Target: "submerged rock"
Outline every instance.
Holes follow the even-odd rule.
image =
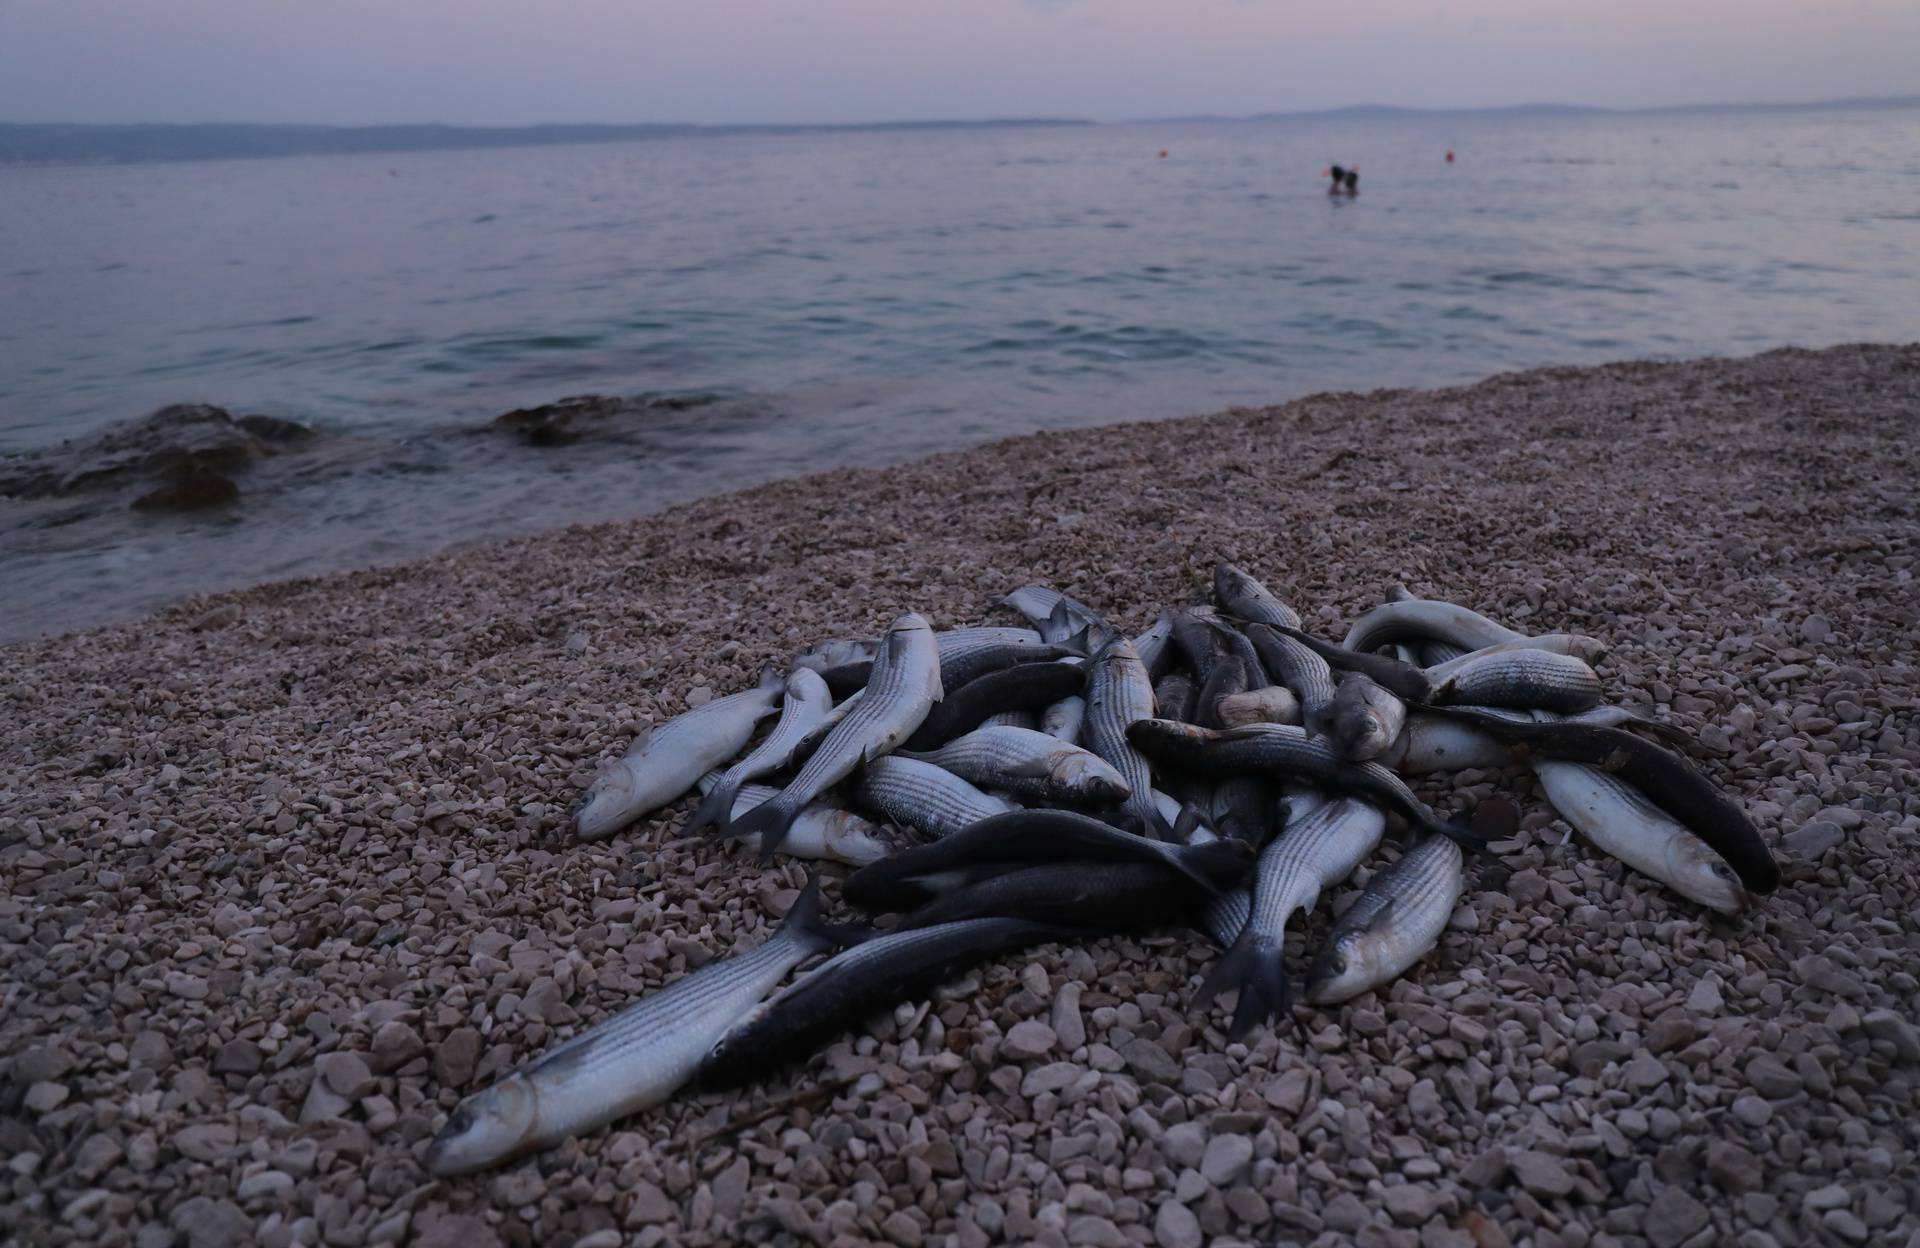
[[[302,424],[262,415],[234,416],[211,404],[170,405],[139,419],[119,423],[97,434],[65,441],[58,445],[0,459],[0,495],[23,499],[56,498],[146,486],[131,504],[141,510],[185,510],[231,502],[240,494],[232,475],[257,460],[285,452],[314,438],[314,432]]]
[[[717,396],[705,395],[677,396],[638,396],[626,397],[587,395],[566,397],[554,403],[510,411],[492,420],[489,428],[518,434],[527,445],[542,447],[564,446],[593,436],[614,436],[661,417],[717,403]]]

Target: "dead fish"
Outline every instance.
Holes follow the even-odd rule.
[[[1172,828],[1164,824],[1153,805],[1151,775],[1147,760],[1129,740],[1128,729],[1134,723],[1154,715],[1154,692],[1145,668],[1129,642],[1117,639],[1091,660],[1088,684],[1086,738],[1092,750],[1118,773],[1127,789],[1122,799],[1144,834],[1171,836]]]
[[[801,809],[856,769],[892,751],[915,730],[942,696],[939,659],[931,628],[921,616],[910,612],[896,619],[876,657],[874,674],[861,700],[829,734],[778,796],[748,812],[732,825],[735,836],[760,835],[763,858],[775,851]]]
[[[1166,865],[1149,862],[1093,862],[1082,861],[1025,865],[945,890],[904,918],[896,931],[983,917],[1008,916],[1075,928],[1127,932],[1157,926],[1181,918],[1209,894]],[[1221,847],[1205,846],[1192,852]]]
[[[929,751],[900,751],[898,756],[933,764],[984,787],[1044,800],[1092,806],[1111,805],[1125,800],[1131,791],[1120,772],[1092,752],[1036,731],[1009,727],[979,728]]]
[[[726,1087],[754,1081],[811,1051],[819,1042],[857,1026],[881,1006],[891,1006],[913,992],[924,990],[961,968],[1007,952],[1046,943],[1066,935],[1085,935],[1018,918],[986,918],[880,935],[846,949],[752,1011],[714,1043],[700,1066],[701,1082],[710,1087]]]
[[[1738,873],[1709,846],[1626,781],[1606,771],[1577,763],[1535,759],[1532,765],[1544,794],[1557,812],[1597,848],[1695,902],[1722,913],[1739,914],[1752,903]]]
[[[1250,864],[1253,852],[1245,845],[1226,842],[1203,852],[1135,836],[1084,815],[1064,810],[1014,810],[974,824],[939,841],[906,849],[854,873],[846,880],[842,895],[850,902],[875,911],[900,910],[916,905],[934,892],[923,881],[944,878],[957,868],[975,863],[1108,862],[1147,862],[1184,874],[1206,891],[1218,892],[1238,882]]]
[[[1034,710],[1077,694],[1085,685],[1084,665],[1078,661],[1022,664],[984,675],[964,686],[949,691],[906,744],[906,749],[928,750],[984,724],[987,719],[1004,712]]]
[[[1170,613],[1162,613],[1146,631],[1131,640],[1133,648],[1153,680],[1158,681],[1172,665],[1174,654],[1171,644],[1172,617]]]
[[[795,965],[851,936],[820,922],[817,884],[810,883],[773,937],[749,953],[713,961],[543,1054],[529,1065],[462,1102],[435,1136],[424,1158],[428,1170],[439,1177],[467,1173],[543,1148],[662,1102],[694,1074],[715,1042],[750,1012]]]
[[[1573,713],[1599,705],[1604,693],[1600,679],[1586,661],[1541,649],[1488,650],[1445,664],[1446,678],[1433,682],[1429,704],[1476,705]]]
[[[1229,1037],[1240,1039],[1260,1023],[1288,1009],[1291,985],[1283,962],[1285,926],[1295,912],[1311,910],[1324,888],[1348,876],[1379,843],[1385,831],[1385,816],[1377,807],[1359,799],[1345,798],[1323,806],[1301,820],[1291,820],[1261,854],[1255,873],[1250,916],[1235,942],[1210,973],[1200,992],[1204,1002],[1236,987],[1240,992]]]
[[[1409,714],[1400,736],[1374,760],[1404,775],[1456,772],[1470,768],[1497,768],[1509,765],[1515,760],[1511,747],[1470,724],[1442,716],[1416,712]]]
[[[1483,848],[1487,841],[1509,837],[1518,827],[1518,812],[1508,803],[1491,800],[1480,803],[1470,827],[1456,827],[1455,833],[1426,835],[1389,867],[1375,874],[1361,895],[1340,917],[1324,942],[1309,972],[1307,999],[1317,1005],[1337,1004],[1397,979],[1434,947],[1455,911],[1464,887],[1466,854]]]
[[[1504,642],[1524,640],[1525,636],[1467,608],[1436,600],[1412,598],[1388,602],[1368,612],[1353,624],[1341,646],[1350,651],[1367,652],[1397,641],[1439,641],[1472,650]]]
[[[1438,685],[1475,660],[1501,654],[1536,651],[1577,659],[1588,664],[1598,662],[1605,657],[1609,649],[1605,643],[1583,635],[1556,633],[1528,637],[1481,648],[1426,666],[1425,672],[1430,682]]]
[[[1294,634],[1256,623],[1248,628],[1248,635],[1266,668],[1280,684],[1286,687],[1297,699],[1301,724],[1312,736],[1326,735],[1331,729],[1330,715],[1337,687],[1328,661]]]
[[[857,866],[880,860],[892,851],[878,836],[879,829],[860,816],[818,801],[804,807],[794,821],[779,850],[790,857],[837,862]],[[775,796],[779,790],[767,785],[745,784],[737,790],[730,815],[741,816]],[[702,792],[710,795],[721,778],[720,772],[711,772],[699,782]],[[747,837],[742,843],[750,850],[759,850],[759,837]]]
[[[1374,762],[1350,762],[1328,740],[1308,738],[1302,729],[1281,725],[1261,724],[1226,730],[1212,730],[1156,719],[1134,724],[1128,738],[1152,760],[1176,771],[1194,770],[1213,776],[1256,775],[1299,780],[1365,799],[1399,813],[1415,826],[1432,831],[1444,824],[1396,775]]]
[[[1224,727],[1218,717],[1217,706],[1222,699],[1247,693],[1249,686],[1246,666],[1238,656],[1228,655],[1222,659],[1197,697],[1196,717],[1193,721],[1209,727]]]
[[[982,791],[970,783],[939,766],[895,755],[874,760],[861,774],[855,792],[858,803],[898,823],[918,829],[934,837],[946,837],[984,819],[1019,808],[1012,803]]]
[[[1071,744],[1078,744],[1083,732],[1086,710],[1085,697],[1074,695],[1060,700],[1047,707],[1042,717],[1040,731]]]
[[[769,736],[744,758],[731,766],[710,785],[702,785],[707,796],[683,830],[683,835],[692,835],[709,826],[727,827],[743,784],[787,767],[791,763],[801,743],[831,712],[831,696],[823,677],[809,668],[797,667],[786,677],[779,719]]]
[[[1198,692],[1190,677],[1183,671],[1175,670],[1165,675],[1153,687],[1154,704],[1157,717],[1193,723],[1198,712]]]
[[[1329,736],[1349,760],[1360,761],[1374,758],[1386,751],[1401,734],[1407,719],[1407,705],[1362,673],[1349,672],[1341,679],[1329,711]]]
[[[754,689],[722,697],[640,732],[623,757],[604,765],[574,814],[575,834],[582,840],[607,836],[646,814],[672,802],[692,788],[701,775],[738,755],[749,742],[758,723],[777,709],[785,683],[776,670],[768,666]]]
[[[1768,847],[1744,812],[1683,758],[1623,730],[1568,721],[1519,723],[1494,713],[1467,707],[1433,708],[1437,712],[1468,722],[1510,745],[1523,746],[1529,758],[1580,763],[1599,768],[1626,782],[1696,835],[1731,866],[1749,891],[1762,894],[1773,892],[1780,884],[1781,870]]]
[[[1222,561],[1216,565],[1213,586],[1215,601],[1221,611],[1240,620],[1280,625],[1290,628],[1301,628],[1302,621],[1297,612],[1270,592],[1263,584],[1232,564]]]

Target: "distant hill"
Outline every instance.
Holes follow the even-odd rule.
[[[1908,108],[1920,106],[1920,96],[1846,99],[1805,103],[1751,103],[1682,105],[1627,109],[1545,103],[1478,108],[1427,109],[1382,105],[1360,105],[1322,110],[1259,113],[1243,119],[1257,121],[1288,120],[1380,120],[1426,118],[1509,116],[1523,117],[1641,115],[1723,112],[1833,110],[1885,108]]]
[[[0,124],[0,164],[107,163],[269,157],[620,142],[714,135],[941,130],[999,127],[1049,127],[1093,124],[1075,119],[1012,118],[980,121],[941,121],[832,125],[697,125],[693,124],[545,125],[522,127],[467,127],[431,124],[340,127],[312,125],[177,124],[82,125],[78,124]]]

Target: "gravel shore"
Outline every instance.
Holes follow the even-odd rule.
[[[1920,1244],[1920,886],[1915,564],[1920,535],[1920,346],[1777,351],[1749,359],[1529,371],[1450,391],[1320,395],[1272,409],[1021,438],[901,467],[794,479],[622,524],[575,528],[402,566],[196,599],[140,623],[5,648],[0,673],[0,1235],[7,1244],[573,1246],[782,1243],[925,1245],[1627,1245]],[[751,682],[760,663],[823,636],[872,633],[907,606],[946,626],[986,619],[991,597],[1038,579],[1141,627],[1154,607],[1187,600],[1221,556],[1238,561],[1333,637],[1396,580],[1534,631],[1583,631],[1615,645],[1601,672],[1617,698],[1694,729],[1787,868],[1781,891],[1738,921],[1713,916],[1565,836],[1524,772],[1462,774],[1422,788],[1444,805],[1504,790],[1524,809],[1523,849],[1479,865],[1439,951],[1389,990],[1231,1045],[1193,993],[1215,953],[1195,932],[1052,946],[993,964],[739,1093],[697,1094],[492,1173],[434,1182],[417,1158],[458,1098],[692,966],[765,937],[806,872],[670,837],[690,802],[602,843],[566,844],[566,813],[598,766],[643,724]],[[1303,959],[1327,924],[1326,906],[1294,946]]]

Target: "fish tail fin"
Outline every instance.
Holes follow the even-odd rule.
[[[1168,855],[1169,862],[1184,875],[1212,895],[1220,895],[1230,890],[1243,880],[1255,860],[1254,848],[1247,842],[1233,837],[1180,848]]]
[[[1256,938],[1248,928],[1215,965],[1201,989],[1202,1001],[1210,1001],[1229,990],[1238,989],[1239,997],[1228,1035],[1232,1039],[1243,1039],[1253,1028],[1286,1008],[1291,999],[1291,983],[1285,971],[1279,947]]]
[[[725,833],[731,824],[731,811],[739,792],[739,782],[723,776],[708,792],[682,829],[681,836],[690,837],[709,828]]]
[[[861,942],[878,934],[876,929],[863,925],[838,925],[826,923],[823,918],[819,875],[815,873],[810,875],[800,894],[781,922],[779,930],[783,934],[791,934],[818,951]]]
[[[762,691],[784,691],[786,683],[786,674],[777,662],[769,660],[761,668],[756,683],[756,688]]]
[[[763,864],[771,861],[774,854],[785,839],[800,810],[800,804],[783,792],[749,811],[730,824],[728,831],[731,837],[742,839],[758,834],[760,846],[760,859]]]

